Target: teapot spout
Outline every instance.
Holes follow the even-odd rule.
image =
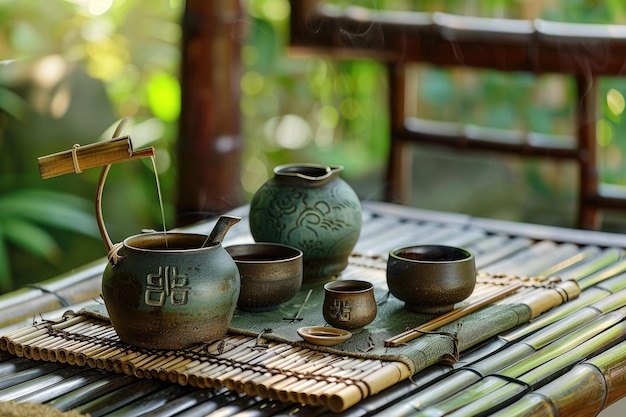
[[[209,245],[213,245],[222,242],[226,234],[230,227],[239,222],[242,219],[239,217],[223,215],[218,219],[216,224],[211,232],[203,244],[202,247]]]

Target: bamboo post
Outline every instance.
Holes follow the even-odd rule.
[[[176,207],[178,225],[193,223],[205,217],[201,213],[221,214],[240,205],[244,202],[240,180],[240,164],[243,141],[241,134],[239,103],[241,92],[238,87],[241,68],[240,55],[241,43],[230,34],[238,33],[245,18],[240,2],[223,0],[187,0],[185,4],[183,22],[183,37],[181,47],[181,110],[177,146],[177,154],[181,162],[178,167],[177,184],[178,196]]]

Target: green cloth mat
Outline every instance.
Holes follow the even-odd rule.
[[[514,304],[490,305],[439,328],[435,332],[423,335],[407,343],[397,347],[384,347],[384,340],[399,334],[412,327],[416,327],[438,317],[434,315],[412,313],[404,309],[404,303],[387,293],[386,289],[375,287],[375,296],[378,303],[377,318],[343,343],[330,347],[315,345],[305,342],[297,332],[298,327],[326,326],[322,313],[324,291],[320,283],[311,293],[299,316],[303,319],[298,321],[284,320],[295,316],[306,297],[310,288],[304,288],[291,300],[282,304],[275,310],[260,312],[249,312],[236,309],[229,328],[229,333],[250,336],[258,336],[261,332],[263,339],[303,346],[320,351],[362,358],[398,361],[406,364],[413,374],[441,361],[453,363],[457,360],[459,353],[491,337],[529,321],[531,317],[531,309],[523,304]],[[108,314],[103,304],[86,306],[79,314],[86,314],[102,319],[108,320]],[[465,305],[461,302],[457,307]]]
[[[232,333],[255,336],[262,332],[264,339],[285,342],[309,347],[322,351],[366,358],[370,358],[404,362],[414,373],[443,360],[455,361],[459,353],[491,337],[530,320],[531,316],[530,308],[524,304],[490,305],[440,328],[436,332],[449,334],[425,334],[399,347],[384,347],[384,340],[427,322],[437,316],[413,313],[404,309],[404,303],[380,288],[375,288],[375,295],[379,305],[376,319],[345,342],[331,347],[312,345],[303,341],[297,332],[298,327],[327,325],[322,314],[324,291],[320,283],[319,288],[314,288],[300,315],[301,321],[283,320],[296,315],[307,295],[309,288],[304,288],[291,300],[280,305],[278,309],[262,312],[249,312],[236,310],[229,330]]]

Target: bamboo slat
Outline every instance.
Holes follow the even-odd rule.
[[[502,370],[489,374],[478,381],[461,384],[462,389],[453,392],[443,385],[431,387],[417,395],[422,401],[411,399],[410,404],[418,404],[418,408],[413,410],[413,415],[418,416],[447,415],[482,415],[491,413],[518,399],[533,388],[540,387],[570,369],[585,358],[593,355],[618,341],[622,340],[626,332],[626,324],[621,322],[590,336],[575,334],[569,335],[565,338],[556,340],[548,349],[543,349]],[[427,394],[434,390],[436,402],[427,403],[423,400]],[[538,361],[537,356],[543,356],[542,360]]]
[[[561,416],[566,415],[596,415],[604,408],[612,404],[626,395],[626,373],[622,365],[626,357],[626,341],[621,343],[592,358],[578,364],[566,373],[553,381],[493,414],[498,417],[517,415],[536,417],[547,415]]]
[[[582,292],[581,296],[550,311],[544,314],[528,324],[500,335],[501,338],[508,341],[518,340],[529,334],[550,324],[558,322],[582,309],[600,302],[612,295],[607,291],[594,288]],[[604,302],[610,305],[621,306],[626,299],[626,292],[623,291]]]
[[[301,400],[319,403],[335,411],[340,411],[355,404],[360,400],[411,376],[408,367],[402,363],[377,361],[369,359],[347,358],[341,355],[326,353],[282,343],[274,343],[267,349],[256,348],[256,337],[233,336],[207,346],[203,346],[187,351],[172,351],[149,354],[119,343],[109,323],[79,315],[67,318],[56,323],[46,323],[30,326],[30,331],[17,330],[0,338],[1,346],[10,352],[31,359],[33,350],[48,351],[47,360],[69,363],[71,357],[75,364],[86,363],[89,367],[148,378],[181,382],[181,374],[186,376],[184,385],[221,390],[224,386],[231,390],[286,401]],[[309,393],[308,388],[316,387],[316,392]],[[25,344],[30,342],[29,349],[24,349]],[[79,355],[84,355],[85,359],[79,360]]]

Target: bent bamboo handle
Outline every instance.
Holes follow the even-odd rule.
[[[109,236],[104,223],[101,204],[104,185],[107,176],[112,164],[142,158],[155,156],[155,149],[151,147],[140,150],[134,152],[130,136],[120,136],[129,119],[125,118],[121,120],[116,129],[111,140],[91,144],[84,146],[74,145],[73,149],[37,158],[42,179],[46,179],[70,173],[80,173],[84,170],[97,167],[102,167],[98,184],[95,204],[96,216],[100,233],[105,245],[109,262],[115,265],[118,259],[117,252],[119,246],[113,244]]]

